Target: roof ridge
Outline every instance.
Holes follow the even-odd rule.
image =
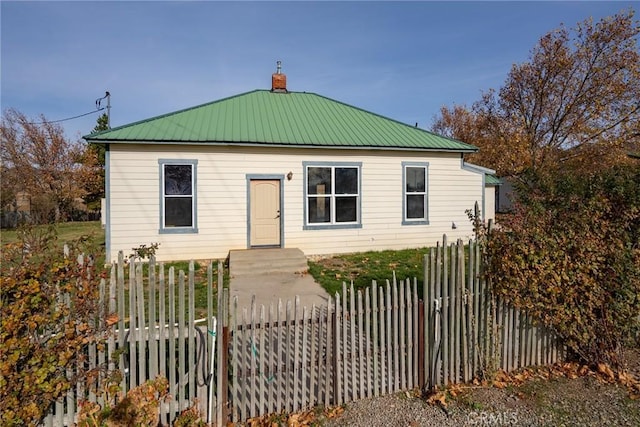
[[[395,123],[403,126],[409,129],[416,130],[432,135],[436,137],[446,139],[453,142],[466,145],[475,149],[477,149],[477,147],[462,141],[446,136],[435,133],[428,130],[416,127],[387,116],[367,110],[363,108],[349,104],[345,102],[338,100],[313,92],[306,92],[290,91],[287,93],[296,93],[311,94],[327,100],[333,102],[338,103],[347,107],[355,109]],[[270,92],[269,89],[265,91]]]
[[[130,123],[116,127],[85,135],[81,138],[93,138],[105,133],[128,128],[137,125],[168,117],[174,115],[186,112],[211,105],[256,92],[265,91],[269,92],[269,90],[255,89],[250,91],[234,95],[186,108],[163,114],[149,118]]]

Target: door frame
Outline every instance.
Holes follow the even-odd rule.
[[[247,249],[256,248],[272,247],[279,248],[284,248],[284,187],[283,185],[285,176],[278,174],[246,174],[246,207],[247,205],[246,213],[247,217],[246,221],[247,227]],[[279,203],[280,205],[280,241],[279,245],[259,246],[251,246],[251,181],[257,181],[259,180],[275,180],[279,181],[280,197]]]

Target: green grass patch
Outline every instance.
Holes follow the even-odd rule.
[[[54,224],[57,234],[58,242],[61,247],[67,242],[86,236],[92,236],[95,240],[95,244],[104,246],[105,240],[105,234],[100,221],[87,221],[85,222],[67,222]],[[18,235],[20,228],[16,229],[2,229],[0,239],[3,245],[10,243],[17,242],[19,239]],[[40,225],[32,227],[37,230],[47,229],[50,225]]]
[[[341,291],[343,282],[349,284],[353,281],[354,287],[359,289],[369,287],[374,279],[379,284],[383,284],[388,280],[392,280],[394,271],[398,280],[417,278],[419,295],[422,293],[423,275],[423,256],[429,252],[429,248],[376,251],[337,255],[333,257],[308,262],[310,275],[331,295]]]
[[[20,242],[23,238],[25,242],[37,240],[48,233],[49,227],[54,227],[56,236],[55,246],[62,252],[64,244],[81,239],[83,243],[85,250],[95,257],[95,261],[100,271],[104,265],[105,255],[105,233],[99,221],[89,221],[87,222],[69,222],[50,225],[40,225],[27,228],[9,229],[2,229],[0,239],[3,246],[9,244]],[[196,318],[206,317],[207,311],[207,272],[208,262],[194,261],[194,290],[196,313]],[[179,261],[164,262],[165,282],[168,291],[168,274],[170,266],[175,268],[176,297],[176,303],[178,295],[178,279],[179,271],[183,270],[185,274],[185,294],[188,299],[188,285],[189,261]],[[125,268],[125,305],[128,312],[129,296],[128,284],[129,280],[129,268],[128,264]],[[214,289],[218,288],[217,260],[213,260],[213,281]],[[148,263],[143,263],[143,275],[145,283],[145,298],[148,291],[147,281],[148,277]],[[224,287],[228,287],[229,283],[228,267],[224,266]],[[105,277],[109,280],[109,272],[111,267],[105,267]],[[217,297],[214,295],[214,313],[216,309]],[[156,278],[159,272],[156,268]]]
[[[190,261],[173,261],[162,263],[164,271],[165,291],[166,293],[164,303],[167,315],[169,312],[169,298],[168,294],[169,284],[169,271],[172,266],[174,269],[174,274],[176,310],[176,315],[178,315],[179,300],[179,272],[183,271],[185,276],[184,280],[185,292],[185,312],[188,319],[189,311],[188,305],[189,291],[189,267]],[[208,300],[207,296],[208,280],[208,268],[209,262],[194,261],[194,291],[195,319],[207,317],[207,308]],[[213,298],[213,313],[217,315],[218,268],[218,260],[212,260],[212,284],[214,289]],[[125,265],[124,271],[125,293],[125,312],[129,313],[129,265]],[[145,299],[148,298],[149,286],[149,267],[148,262],[143,262],[142,267]],[[223,262],[223,287],[228,288],[230,278],[227,267]],[[160,263],[156,262],[156,293],[158,292],[159,274]],[[161,302],[157,299],[156,303],[157,308]]]
[[[94,257],[95,262],[99,265],[103,265],[105,258],[105,233],[100,221],[88,221],[84,222],[70,222],[20,227],[16,229],[2,229],[0,236],[2,246],[23,242],[37,252],[52,229],[56,237],[53,246],[62,252],[64,245],[73,242],[80,242],[83,252]]]

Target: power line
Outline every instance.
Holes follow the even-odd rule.
[[[51,121],[37,122],[30,122],[27,124],[36,125],[51,123],[57,123],[71,120],[86,116],[100,111],[105,110],[106,107],[102,107],[90,112],[89,112],[79,115],[76,116],[63,119]]]

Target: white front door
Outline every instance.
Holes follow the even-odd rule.
[[[281,246],[281,231],[280,180],[260,180],[250,180],[250,246]]]

